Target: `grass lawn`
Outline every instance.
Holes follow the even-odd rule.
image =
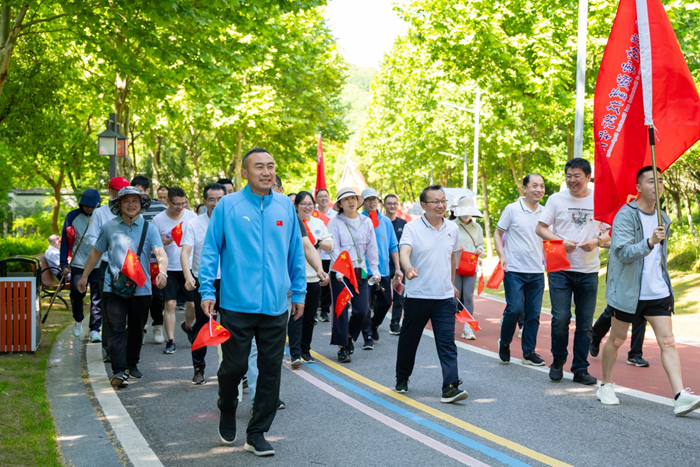
[[[56,439],[55,427],[46,392],[45,383],[47,363],[51,348],[57,336],[64,327],[72,322],[72,316],[68,309],[54,305],[46,322],[42,329],[41,344],[36,353],[20,353],[0,354],[0,466],[60,466],[64,465]],[[48,303],[44,301],[44,308],[48,307]]]

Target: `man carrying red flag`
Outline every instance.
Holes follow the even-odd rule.
[[[523,177],[523,191],[525,196],[506,206],[498,222],[494,235],[494,243],[504,274],[504,287],[506,299],[506,305],[503,315],[500,338],[498,342],[500,360],[505,363],[510,363],[510,347],[515,331],[516,326],[522,319],[522,339],[521,343],[523,355],[522,364],[540,366],[546,362],[535,352],[544,285],[544,275],[542,265],[542,242],[535,232],[543,210],[540,201],[545,193],[545,181],[541,175],[534,173]],[[501,239],[507,232],[505,245]]]
[[[151,282],[147,280],[150,252],[155,252],[161,271],[167,270],[168,262],[158,232],[139,215],[150,203],[150,196],[140,193],[135,187],[126,187],[120,190],[117,198],[110,200],[109,206],[113,214],[117,216],[103,225],[96,242],[86,262],[84,273],[77,286],[80,293],[85,293],[88,277],[105,252],[109,256],[109,267],[105,279],[102,298],[108,309],[107,318],[110,323],[110,333],[108,342],[113,374],[110,380],[114,387],[123,387],[128,385],[128,377],[139,378],[143,376],[137,366],[140,358],[143,324],[149,311],[151,298]],[[121,282],[118,277],[124,273],[133,281],[138,280],[139,284],[128,299],[118,286]],[[168,277],[162,271],[157,278],[157,287],[164,288]]]
[[[537,225],[536,232],[543,240],[563,240],[571,269],[548,273],[552,314],[551,334],[553,360],[549,374],[551,381],[560,381],[563,377],[563,368],[568,355],[569,326],[571,318],[571,302],[573,293],[576,309],[576,328],[573,347],[574,355],[571,370],[574,375],[573,381],[590,386],[598,381],[588,373],[588,352],[591,341],[591,327],[596,304],[600,263],[598,255],[600,245],[609,240],[609,236],[601,230],[601,223],[593,219],[593,190],[588,187],[591,177],[591,166],[584,158],[573,158],[565,164],[565,177],[567,189],[550,195]]]
[[[314,217],[320,218],[326,226],[337,215],[337,211],[329,207],[330,197],[329,192],[324,188],[316,190],[315,197],[317,208],[314,212]],[[320,305],[320,312],[319,321],[328,323],[331,304],[331,293],[330,284],[321,286]],[[329,253],[319,249],[323,269],[326,273],[330,273],[331,258]]]

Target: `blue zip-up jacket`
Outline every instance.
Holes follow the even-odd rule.
[[[375,233],[377,242],[379,262],[379,276],[386,277],[390,275],[390,253],[394,252],[398,252],[398,241],[392,223],[388,218],[377,211],[379,223],[379,226],[375,229]],[[362,214],[369,217],[369,212],[365,211]],[[373,275],[371,269],[367,274]],[[370,263],[366,261],[368,268]]]
[[[279,316],[287,311],[287,292],[291,289],[293,303],[304,303],[306,292],[305,260],[298,218],[292,202],[287,196],[275,193],[263,197],[255,194],[247,186],[242,190],[223,197],[212,214],[203,247],[198,276],[202,300],[215,300],[214,282],[221,262],[221,276],[220,308],[231,311]]]

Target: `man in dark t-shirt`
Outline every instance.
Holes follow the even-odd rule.
[[[400,201],[396,195],[390,194],[384,198],[384,205],[386,216],[391,220],[398,242],[400,243],[404,227],[408,223],[403,219],[396,216],[397,209]],[[390,335],[398,335],[400,330],[400,322],[403,309],[404,299],[403,295],[394,291],[393,296],[392,317],[390,327]],[[395,271],[393,262],[390,262],[390,277],[394,276]]]

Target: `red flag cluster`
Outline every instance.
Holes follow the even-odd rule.
[[[359,293],[359,287],[352,262],[348,251],[345,250],[341,252],[338,258],[332,266],[331,270],[338,272],[349,279],[351,283],[355,288],[356,292]]]

